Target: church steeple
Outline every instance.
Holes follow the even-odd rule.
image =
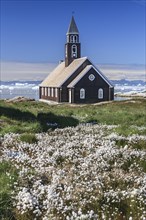
[[[80,48],[79,37],[79,32],[73,16],[72,16],[70,24],[66,35],[67,35],[67,43],[65,45],[65,66],[67,67],[74,59],[82,57],[81,56]]]
[[[73,16],[72,16],[70,24],[68,29],[67,34],[79,34],[79,32],[76,24]]]

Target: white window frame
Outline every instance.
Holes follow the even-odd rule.
[[[69,44],[69,35],[67,35],[67,41]]]
[[[77,47],[75,44],[73,46],[72,44],[72,58],[77,58]],[[75,51],[73,51],[74,50],[75,48]],[[74,57],[74,55],[75,55],[75,56]]]
[[[67,45],[66,44],[65,51],[65,57],[67,57],[68,51]]]
[[[103,90],[104,89],[100,88],[98,90],[98,99],[103,99]]]
[[[78,43],[78,35],[71,35],[70,38],[70,43]],[[67,37],[67,42],[69,40]]]
[[[86,89],[82,88],[80,90],[80,99],[85,99],[85,90]]]

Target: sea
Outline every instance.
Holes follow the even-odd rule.
[[[13,98],[17,96],[23,96],[28,98],[32,98],[36,100],[39,100],[39,86],[41,82],[42,81],[1,81],[0,84],[0,99],[9,99]],[[146,91],[146,82],[145,82],[141,80],[134,80],[132,81],[124,79],[120,79],[122,80],[111,80],[111,81],[114,86],[115,90],[115,94],[120,93],[128,93],[132,92],[137,93],[141,92]],[[122,98],[115,97],[115,100],[121,99]]]

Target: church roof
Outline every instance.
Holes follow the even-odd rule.
[[[87,65],[80,73],[67,87],[70,88],[74,87],[81,78],[91,69],[92,65]]]
[[[87,65],[80,73],[67,87],[69,88],[73,88],[80,80],[92,67],[97,73],[97,74],[101,76],[101,79],[102,77],[104,81],[111,87],[113,87],[112,83],[106,78],[106,76],[93,65]]]
[[[79,32],[76,24],[73,16],[72,17],[72,18],[68,29],[67,34],[79,34]]]
[[[40,85],[40,86],[45,87],[61,87],[66,80],[71,77],[78,68],[87,60],[89,60],[87,57],[83,57],[81,58],[75,59],[69,66],[65,67],[65,62],[60,63],[47,77]],[[104,74],[91,63],[91,61],[90,61],[91,65],[87,65],[78,75],[67,87],[69,88],[73,88],[82,77],[92,68],[96,71],[99,76],[111,87],[113,87],[112,83],[108,80]]]
[[[69,66],[65,67],[65,62],[63,62],[56,67],[47,77],[40,85],[41,86],[46,87],[44,86],[49,87],[61,87],[64,82],[85,62],[86,59],[87,61],[87,57],[81,57],[83,58],[79,58],[74,60],[73,61]]]

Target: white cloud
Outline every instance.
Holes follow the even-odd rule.
[[[57,63],[32,63],[12,62],[1,62],[1,79],[2,81],[23,80],[43,80],[57,65]],[[145,69],[144,65],[124,65],[110,64],[112,65],[106,64],[98,64],[97,66],[108,78],[112,80],[117,79],[123,79],[123,78],[131,80],[145,80]]]
[[[9,81],[16,80],[41,80],[45,78],[56,66],[58,64],[54,63],[30,63],[12,62],[1,62],[1,80],[11,80]]]
[[[113,64],[112,65],[106,64],[100,64],[96,66],[108,77],[112,80],[117,79],[117,80],[121,79],[134,80],[141,80],[145,81],[146,80],[146,76],[145,67],[144,65],[123,65],[125,64],[121,65]]]

